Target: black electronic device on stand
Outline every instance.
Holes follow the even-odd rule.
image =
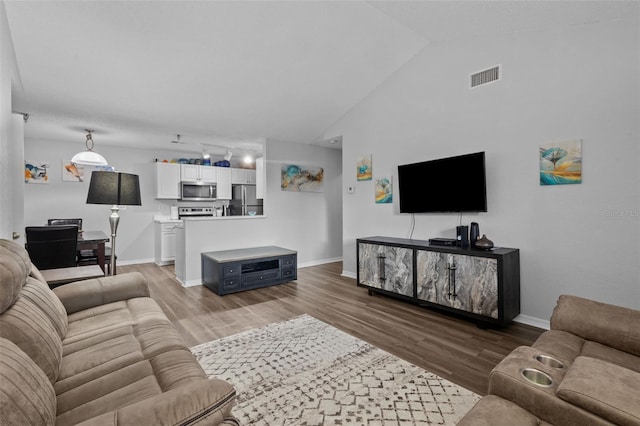
[[[470,232],[469,239],[471,247],[475,247],[475,244],[477,240],[480,236],[479,225],[477,222],[471,222],[470,227]]]

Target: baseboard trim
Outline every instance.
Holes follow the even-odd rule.
[[[341,274],[341,276],[354,279],[357,279],[357,274],[350,271],[347,271],[343,270]]]
[[[126,260],[122,260],[116,259],[116,266],[121,265],[132,265],[148,263],[155,263],[155,259],[153,258],[147,258],[149,259],[144,259]]]
[[[338,261],[342,261],[344,259],[341,257],[335,257],[337,258],[324,259],[307,262],[299,263],[297,267],[298,267],[298,269],[309,267],[316,266],[324,264],[338,262]]]
[[[532,326],[543,329],[548,330],[550,329],[550,321],[538,318],[525,315],[519,315],[512,321],[519,323]]]
[[[181,286],[186,288],[188,287],[201,286],[202,284],[201,280],[199,279],[193,280],[183,281],[176,276],[177,277],[173,277],[181,284]]]

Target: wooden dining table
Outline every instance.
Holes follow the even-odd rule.
[[[104,273],[106,272],[105,253],[105,243],[111,239],[102,231],[81,231],[78,236],[78,250],[97,250],[98,264]]]

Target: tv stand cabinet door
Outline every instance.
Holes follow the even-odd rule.
[[[409,248],[375,244],[363,243],[359,243],[358,252],[358,268],[359,284],[362,285],[410,297],[414,297],[413,274],[413,249]]]
[[[442,253],[433,251],[417,250],[416,260],[417,266],[417,295],[418,299],[449,307],[454,309],[488,317],[497,320],[499,316],[498,289],[498,272],[497,259],[481,257]],[[448,267],[452,262],[456,269]]]

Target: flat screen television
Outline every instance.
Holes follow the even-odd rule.
[[[485,152],[474,153],[403,165],[398,166],[398,182],[400,213],[480,212],[487,212],[485,164]]]

